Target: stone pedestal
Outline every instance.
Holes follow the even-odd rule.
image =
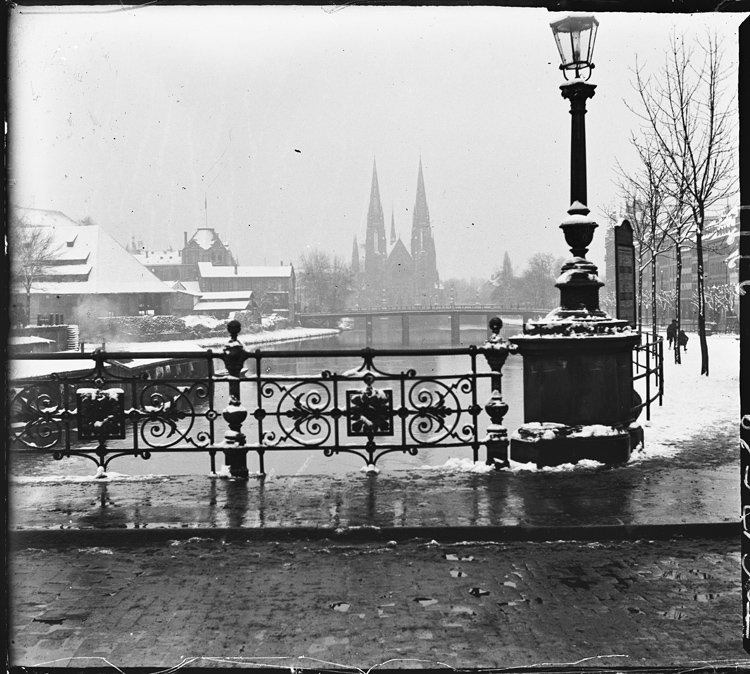
[[[535,462],[539,466],[575,463],[585,458],[605,463],[621,463],[627,461],[633,448],[642,440],[642,431],[634,424],[637,414],[633,385],[632,350],[640,338],[620,321],[608,317],[597,320],[541,323],[535,326],[537,334],[525,334],[509,339],[522,355],[524,363],[524,424],[511,436],[510,459],[521,462]]]

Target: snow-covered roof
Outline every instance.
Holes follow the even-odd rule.
[[[78,264],[76,265],[66,264],[52,266],[44,272],[45,277],[66,276],[81,276],[83,281],[87,279],[92,270],[92,266],[88,264]]]
[[[14,207],[13,211],[23,224],[44,227],[67,227],[71,226],[82,227],[86,227],[78,223],[59,211]],[[69,232],[74,239],[75,232]]]
[[[712,222],[707,223],[704,233],[704,240],[709,241],[727,237],[732,240],[726,242],[731,245],[734,241],[739,232],[739,207],[734,207],[728,211],[721,217],[717,218]]]
[[[193,312],[222,310],[237,311],[242,311],[248,308],[250,304],[250,300],[242,300],[238,301],[199,301],[192,309]]]
[[[186,288],[185,283],[195,283],[197,286],[197,282],[188,282],[176,280],[174,281],[164,281],[168,286],[178,292],[195,296],[200,298],[201,294],[200,289],[190,289]]]
[[[36,336],[12,336],[8,338],[8,343],[13,346],[34,344],[47,343],[52,343],[56,341]]]
[[[89,255],[89,251],[75,248],[75,246],[69,248],[66,242],[66,247],[58,251],[56,262],[59,264],[83,264],[87,262]]]
[[[200,289],[200,285],[198,281],[180,281],[185,291],[195,295],[203,295]]]
[[[225,291],[221,292],[205,292],[201,294],[201,301],[220,301],[243,300],[248,301],[252,298],[253,292],[251,291]]]
[[[249,266],[231,265],[215,266],[210,262],[198,262],[199,274],[202,278],[226,278],[233,277],[256,278],[291,278],[293,271],[292,265],[266,266]]]
[[[142,265],[168,265],[181,264],[181,255],[180,251],[143,251],[133,254],[133,257],[139,261]]]
[[[158,294],[175,292],[139,262],[99,226],[78,224],[63,214],[55,211],[39,211],[35,209],[16,208],[15,212],[23,223],[29,226],[41,227],[50,231],[61,258],[59,265],[53,260],[45,273],[45,277],[66,276],[78,276],[70,280],[39,280],[32,289],[33,294],[138,294],[143,293]],[[69,262],[84,260],[86,265],[76,265]]]

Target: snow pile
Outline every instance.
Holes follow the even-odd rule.
[[[99,547],[89,547],[85,548],[80,548],[76,551],[79,553],[86,554],[98,554],[113,555],[114,553],[112,549]]]
[[[271,332],[262,332],[246,335],[240,334],[240,341],[245,345],[255,345],[269,343],[274,343],[295,341],[333,336],[339,334],[339,330],[335,329],[319,328],[305,328],[298,327],[292,328],[277,329]]]
[[[210,329],[221,328],[226,322],[225,320],[214,318],[216,317],[205,315],[206,316],[198,315],[190,315],[184,317],[183,320],[186,326],[190,328],[200,325]]]
[[[540,321],[528,321],[524,326],[524,335],[513,336],[513,340],[543,337],[575,337],[582,338],[596,335],[601,337],[612,336],[618,337],[632,335],[632,328],[625,321],[614,319],[606,315],[589,314],[584,317],[580,316],[561,316],[552,312]]]
[[[84,399],[98,399],[102,400],[106,398],[117,401],[119,397],[124,395],[124,390],[120,388],[99,389],[93,388],[79,388],[76,392],[78,396]]]
[[[615,427],[597,424],[584,426],[569,435],[570,438],[581,437],[599,437],[619,435],[626,433],[626,431]]]
[[[600,437],[622,435],[628,433],[626,429],[599,424],[575,426],[570,426],[553,422],[528,422],[512,434],[512,438],[536,443],[540,440],[552,440],[559,437],[576,438]]]
[[[535,463],[522,463],[510,460],[510,465],[508,470],[512,472],[535,472],[556,473],[569,472],[574,470],[587,469],[589,470],[601,468],[604,464],[593,460],[583,459],[575,464],[567,463],[555,466],[546,466],[538,469]]]
[[[272,314],[261,318],[261,323],[263,330],[267,330],[272,331],[278,329],[283,329],[289,327],[289,320],[276,314]]]
[[[495,470],[494,466],[485,464],[482,460],[475,463],[469,458],[449,458],[445,464],[433,466],[431,465],[424,465],[420,468],[424,470],[428,470],[446,472],[479,473],[488,473]]]

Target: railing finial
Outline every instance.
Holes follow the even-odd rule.
[[[492,342],[494,339],[499,337],[499,333],[503,326],[503,322],[500,316],[494,316],[489,319],[489,327],[492,334]]]
[[[234,319],[232,319],[227,323],[226,327],[231,337],[232,341],[237,341],[237,339],[242,327],[240,322]]]

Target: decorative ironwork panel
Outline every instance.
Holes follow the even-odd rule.
[[[80,440],[126,439],[125,421],[124,390],[117,388],[105,389],[87,388],[81,388],[76,391],[78,435]]]
[[[207,451],[214,456],[215,421],[220,415],[214,407],[214,379],[211,354],[203,352],[187,355],[156,353],[108,353],[98,350],[82,359],[81,354],[54,354],[68,371],[39,376],[36,380],[15,378],[10,389],[10,442],[13,449],[43,450],[56,459],[73,456],[85,457],[105,469],[113,459],[123,456],[149,458],[154,451]],[[81,367],[74,361],[93,360],[91,367]],[[17,360],[45,360],[30,354]]]
[[[10,446],[22,446],[35,449],[48,449],[59,445],[66,434],[66,423],[75,417],[74,413],[67,409],[62,385],[56,382],[38,382],[10,388]]]
[[[356,437],[390,436],[394,435],[393,415],[393,391],[389,389],[375,389],[371,385],[363,389],[346,391],[347,403],[346,413],[347,417],[347,429],[348,435]]]

